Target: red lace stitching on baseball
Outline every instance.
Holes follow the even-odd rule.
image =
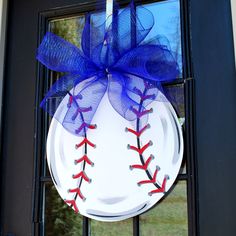
[[[86,181],[87,182],[91,182],[91,181],[88,177],[84,171],[83,171],[79,172],[79,173],[72,176],[73,179],[77,179],[80,178]]]
[[[143,180],[138,182],[138,184],[139,186],[143,184],[156,183],[156,179],[159,168],[157,167],[154,173],[152,178],[148,180]]]
[[[143,132],[147,129],[150,128],[150,125],[148,124],[146,125],[139,131],[138,132],[130,128],[126,128],[127,133],[128,132],[131,132],[132,133],[138,137],[140,137]]]
[[[148,90],[154,88],[155,88],[155,86],[145,81],[144,82],[144,87],[145,87],[143,92],[139,89],[135,87],[133,90],[140,98],[140,102],[138,110],[133,107],[132,106],[130,110],[137,116],[136,130],[134,130],[130,128],[126,128],[126,132],[129,132],[133,134],[137,137],[137,146],[135,146],[128,144],[127,148],[136,151],[139,155],[142,165],[138,164],[132,165],[130,167],[131,170],[136,169],[140,169],[145,171],[148,177],[148,180],[142,180],[137,183],[140,186],[144,184],[152,184],[157,188],[148,193],[150,196],[155,193],[164,193],[166,185],[167,179],[170,178],[166,175],[163,181],[161,187],[157,182],[157,175],[160,168],[157,166],[153,174],[152,175],[148,169],[149,165],[154,158],[154,156],[150,155],[148,159],[145,161],[143,155],[146,149],[152,145],[152,141],[149,141],[148,143],[141,147],[141,143],[140,136],[151,126],[148,124],[144,126],[144,127],[140,129],[140,118],[152,112],[153,111],[152,107],[151,109],[142,111],[143,107],[143,102],[148,99],[155,99],[155,94],[147,95]]]
[[[75,145],[76,150],[77,149],[84,145],[86,145],[86,144],[90,146],[95,148],[97,146],[95,144],[91,142],[85,137],[81,143],[80,141],[80,143]]]
[[[85,198],[81,192],[80,188],[77,188],[73,189],[69,189],[68,192],[71,193],[75,193],[79,195],[79,196],[82,200],[85,199]]]
[[[87,155],[84,155],[82,158],[75,160],[75,164],[82,163],[80,162],[85,162],[90,165],[93,166],[94,164],[88,157]]]
[[[162,188],[158,188],[154,190],[153,189],[150,193],[149,191],[149,195],[151,195],[155,193],[164,193],[165,191],[166,183],[169,178],[169,177],[170,176],[166,175],[163,180],[161,187]]]
[[[69,109],[70,108],[73,102],[73,96],[71,95],[69,95],[69,100],[67,105]]]
[[[144,165],[137,164],[133,165],[130,166],[130,169],[134,169],[134,168],[138,169],[147,170],[149,165],[152,159],[153,161],[154,157],[155,156],[151,155],[149,157],[144,164]]]
[[[75,130],[75,133],[78,134],[83,130],[86,128],[93,129],[97,128],[96,127],[96,125],[94,125],[83,122],[79,128]]]
[[[82,95],[78,94],[79,95],[72,95],[68,90],[69,100],[67,105],[69,109],[70,108],[73,102],[74,101],[77,105],[76,99],[82,99]]]
[[[138,95],[140,96],[141,101],[144,101],[148,99],[152,99],[153,100],[156,96],[154,94],[148,95],[144,95],[141,90],[135,87],[134,87],[133,91]]]
[[[150,146],[152,145],[152,141],[150,141],[141,148],[133,146],[128,144],[128,149],[129,149],[133,150],[137,152],[138,152],[141,156],[145,150]]]
[[[153,109],[152,108],[148,110],[140,111],[136,109],[133,107],[130,108],[133,113],[136,113],[134,114],[138,117],[136,118],[141,118],[143,116],[149,114],[147,113],[152,113],[153,111]]]
[[[80,212],[79,211],[76,203],[74,199],[72,200],[65,200],[64,199],[65,203],[72,205],[70,206],[73,207],[75,212],[76,213]]]
[[[72,121],[73,119],[74,121],[79,114],[82,121],[82,122],[81,126],[77,129],[76,128],[75,133],[79,134],[83,129],[84,133],[84,138],[80,143],[75,145],[75,148],[78,149],[82,147],[84,148],[84,155],[80,158],[75,160],[74,163],[77,164],[82,164],[82,171],[81,171],[77,174],[72,175],[73,180],[74,179],[80,179],[80,181],[77,187],[73,189],[69,189],[68,192],[71,193],[75,193],[74,199],[70,200],[65,200],[65,202],[71,206],[77,214],[79,211],[78,207],[76,203],[76,202],[78,195],[84,202],[86,199],[80,190],[83,181],[89,182],[90,184],[91,180],[87,175],[85,172],[86,163],[87,164],[94,167],[94,163],[87,157],[88,146],[95,148],[96,146],[95,144],[88,140],[87,136],[86,129],[95,129],[96,125],[85,123],[83,113],[88,112],[92,110],[92,107],[81,107],[77,104],[76,99],[82,99],[82,96],[73,96],[73,95],[69,93],[69,98],[68,107],[70,107],[71,106],[73,101],[76,103],[77,109],[75,113],[72,117]]]
[[[73,122],[76,118],[77,118],[78,114],[83,112],[85,112],[83,113],[88,112],[92,110],[92,107],[84,107],[86,108],[82,107],[78,107],[76,111],[72,117]]]

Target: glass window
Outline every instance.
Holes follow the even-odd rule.
[[[180,17],[180,4],[179,0],[170,0],[168,1],[156,2],[147,4],[143,4],[148,10],[152,12],[153,16],[154,16],[155,24],[151,31],[146,38],[145,41],[147,41],[155,37],[160,37],[160,41],[164,41],[165,44],[169,45],[179,65],[181,71],[182,73],[182,51],[181,40]]]
[[[115,236],[119,235],[126,236],[132,235],[132,220],[130,219],[122,221],[116,222],[109,223],[111,222],[102,222],[93,220],[92,219],[90,224],[91,230],[91,235],[94,236],[105,236],[103,235]]]
[[[42,169],[40,174],[41,186],[42,186],[40,194],[41,198],[40,214],[42,219],[41,235],[50,236],[59,235],[74,236],[82,235],[86,228],[90,235],[94,236],[107,235],[111,236],[120,235],[124,236],[133,235],[133,228],[139,228],[142,236],[146,235],[150,236],[155,235],[162,236],[181,236],[188,235],[188,228],[190,223],[188,219],[188,202],[192,201],[192,196],[188,196],[188,189],[190,178],[187,170],[190,160],[185,156],[178,178],[180,181],[176,182],[165,198],[149,211],[141,215],[133,221],[131,219],[120,222],[112,223],[104,223],[92,220],[85,227],[83,224],[85,218],[73,212],[61,199],[52,183],[51,178],[45,160],[45,155],[42,159]],[[158,34],[158,37],[168,43],[178,62],[181,71],[180,78],[182,77],[183,58],[182,49],[184,42],[182,41],[181,30],[180,2],[177,0],[164,1],[142,4],[153,13],[156,23],[146,40],[150,40],[153,36]],[[80,48],[82,31],[85,23],[85,16],[81,14],[74,15],[71,17],[64,17],[50,18],[48,29]],[[185,107],[186,97],[184,80],[180,79],[180,81],[164,85],[165,90],[175,109],[184,130],[186,129],[185,124]],[[61,76],[59,73],[51,72],[46,72],[50,81],[50,85]],[[51,119],[45,114],[44,121],[44,129],[47,130]],[[49,86],[45,78],[45,87]],[[45,147],[43,147],[41,152],[45,152]],[[96,15],[91,16],[96,18]]]
[[[155,207],[146,213],[142,214],[140,217],[140,231],[142,236],[157,236],[155,235],[162,236],[184,236],[188,235],[187,209],[187,188],[186,181],[179,181],[171,190],[165,198]]]
[[[44,231],[46,236],[65,236],[63,235],[70,236],[82,236],[82,216],[78,214],[75,214],[64,202],[58,194],[53,184],[52,183],[48,183],[44,185],[44,193],[45,197],[44,208],[44,215],[43,213],[44,221]]]

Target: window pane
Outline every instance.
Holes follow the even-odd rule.
[[[140,221],[141,235],[144,236],[184,236],[188,235],[188,231],[187,208],[187,192],[186,181],[179,181],[174,188],[166,197],[163,201],[162,201],[155,207],[146,213],[140,216]]]
[[[187,235],[187,206],[186,181],[180,181],[170,194],[160,203],[154,208],[145,214],[140,216],[141,234],[150,236],[155,235],[162,236],[182,236]],[[52,184],[45,184],[45,201],[44,224],[44,231],[46,236],[52,236],[56,235],[77,236],[82,235],[82,217],[76,214],[63,202]],[[155,26],[147,37],[146,41],[157,35],[164,36],[174,54],[182,72],[182,65],[180,25],[180,12],[179,1],[175,0],[159,2],[144,5],[153,13],[155,20]],[[74,17],[52,20],[49,25],[50,31],[62,37],[66,40],[81,48],[81,38],[85,20],[84,15]],[[112,236],[120,235],[124,236],[133,235],[133,230],[132,219],[113,223],[107,223],[91,220],[91,236],[102,236],[107,235]],[[175,109],[180,119],[184,118],[185,114],[184,107],[184,92],[183,85],[177,85],[173,86],[168,86],[166,89],[170,97],[171,102]],[[61,75],[58,73],[52,73],[51,78],[51,84]],[[186,173],[186,165],[183,163],[180,173]],[[49,175],[48,169],[44,168],[44,174]],[[94,13],[91,17],[98,17]]]
[[[183,160],[180,171],[179,173],[182,174],[186,174],[187,172],[186,160],[184,158]]]
[[[85,23],[85,19],[84,15],[79,15],[75,17],[71,17],[60,19],[51,20],[49,23],[49,31],[61,37],[75,45],[80,48],[81,48],[81,40],[83,28]],[[49,87],[51,87],[56,80],[60,78],[63,74],[62,73],[50,71],[49,80]],[[50,176],[50,175],[46,161],[46,157],[44,156],[42,161],[44,168],[43,167],[42,175],[47,177]],[[51,116],[47,116],[48,122],[49,125],[51,121]],[[46,146],[45,144],[44,150],[46,150]]]
[[[79,15],[79,16],[68,18],[53,20],[50,22],[49,26],[50,32],[52,32],[70,42],[80,48],[81,48],[81,41],[82,31],[85,23],[85,19],[84,15]]]
[[[179,121],[183,127],[184,130],[185,128],[185,107],[184,88],[184,84],[182,83],[180,84],[175,85],[171,85],[165,86],[165,88],[164,89],[167,95],[167,96],[175,110],[179,119]],[[184,174],[186,174],[186,159],[184,159],[182,165],[181,164],[181,169],[179,173]]]
[[[44,221],[44,235],[47,236],[78,236],[82,235],[82,216],[79,214],[75,214],[73,210],[68,207],[63,201],[56,190],[53,184],[45,184],[45,198]]]
[[[165,44],[166,43],[168,43],[179,65],[180,70],[182,75],[182,58],[181,39],[180,16],[180,5],[179,0],[169,0],[167,1],[157,2],[149,4],[145,4],[144,7],[151,11],[154,17],[155,23],[155,24],[151,31],[148,35],[145,41],[148,41],[153,38],[158,36],[158,39]]]
[[[111,222],[101,222],[93,220],[91,220],[91,236],[119,236],[117,235],[124,236],[131,236],[133,235],[132,230],[132,219],[130,219],[126,220],[117,222],[109,223]]]
[[[175,85],[170,85],[165,87],[165,89],[164,89],[168,99],[169,99],[177,114],[179,118],[184,118],[185,116],[185,107],[184,90],[184,84],[179,84]]]

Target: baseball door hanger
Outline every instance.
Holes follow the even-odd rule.
[[[82,39],[82,50],[61,38],[51,33],[47,33],[38,48],[37,59],[47,67],[52,70],[65,73],[50,89],[40,105],[53,116],[48,133],[47,144],[47,159],[50,173],[57,190],[61,197],[75,212],[87,217],[102,221],[117,221],[126,219],[145,212],[157,203],[173,185],[180,169],[183,155],[183,144],[182,129],[175,111],[166,96],[161,86],[163,82],[175,80],[179,74],[178,65],[169,47],[154,40],[147,43],[142,43],[154,24],[151,13],[144,8],[140,7],[135,12],[133,3],[128,7],[114,16],[110,26],[97,26],[90,21],[86,21]],[[135,44],[131,42],[133,37],[128,25],[120,25],[134,17],[137,30]],[[150,19],[150,25],[141,23],[145,14],[145,19]],[[89,47],[85,43],[90,42]]]

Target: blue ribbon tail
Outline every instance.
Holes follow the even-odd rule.
[[[63,127],[71,133],[80,136],[85,136],[86,132],[90,129],[95,128],[95,127],[92,123],[93,118],[96,111],[107,89],[107,79],[98,75],[93,78],[88,79],[78,84],[68,96],[68,103],[63,106],[67,106],[66,113],[62,115],[63,120],[62,123]]]

